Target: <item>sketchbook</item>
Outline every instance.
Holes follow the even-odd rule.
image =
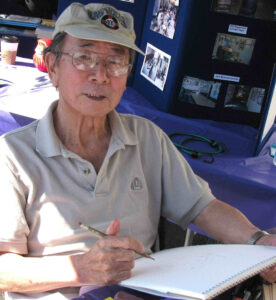
[[[249,245],[232,245],[216,244],[214,245],[203,245],[182,247],[164,250],[151,255],[155,260],[144,258],[137,259],[132,273],[132,277],[119,283],[122,286],[163,297],[167,297],[177,299],[211,299],[243,281],[257,274],[262,270],[268,267],[276,264],[276,247],[271,246]]]

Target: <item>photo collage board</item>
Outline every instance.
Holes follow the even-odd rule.
[[[216,28],[209,37],[208,43],[211,47],[209,53],[205,52],[206,67],[210,72],[194,72],[193,67],[187,69],[182,72],[181,80],[176,97],[175,113],[183,116],[213,119],[223,121],[246,124],[259,128],[263,113],[267,104],[272,99],[268,99],[273,67],[273,59],[269,62],[261,59],[267,55],[263,49],[268,48],[267,39],[266,35],[262,42],[262,33],[255,34],[257,26],[263,22],[264,26],[274,28],[276,24],[272,18],[266,17],[271,14],[271,8],[276,9],[272,1],[266,0],[252,1],[246,0],[211,0],[209,19],[213,18],[211,24],[212,28]],[[246,19],[243,12],[247,9],[253,9],[253,2],[255,6],[254,13],[257,16]],[[219,13],[227,11],[227,18]],[[263,80],[263,73],[266,73],[267,79]],[[271,44],[275,41],[275,37],[271,37]],[[240,13],[233,13],[234,7]],[[259,66],[263,63],[266,69]],[[214,21],[218,15],[218,22]],[[254,67],[258,65],[259,69]],[[197,59],[199,64],[200,59]]]
[[[144,51],[145,56],[138,55],[137,64],[134,75],[133,87],[160,110],[184,117],[190,118],[211,119],[218,121],[229,122],[248,125],[258,129],[268,100],[273,65],[276,60],[275,32],[275,23],[269,12],[274,11],[274,0],[148,0],[140,47]],[[253,4],[257,7],[249,14],[245,15],[245,10],[253,9]]]

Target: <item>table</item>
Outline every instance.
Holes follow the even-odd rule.
[[[99,287],[87,292],[76,298],[71,299],[74,300],[99,300],[108,299],[108,297],[114,297],[117,292],[122,291],[140,298],[144,300],[178,300],[174,298],[166,297],[166,298],[154,295],[144,293],[127,288],[116,285],[113,286]],[[232,289],[231,289],[212,299],[217,300],[227,300],[232,298],[231,295]]]
[[[44,115],[48,107],[54,100],[58,99],[58,94],[56,90],[52,85],[50,81],[47,73],[44,73],[35,68],[32,60],[16,56],[16,65],[5,65],[0,62],[0,110],[2,110],[35,119],[40,118]]]
[[[254,128],[244,125],[217,122],[210,120],[188,119],[162,112],[158,110],[146,99],[131,87],[128,87],[124,94],[120,103],[117,108],[119,112],[139,115],[151,120],[169,134],[173,132],[185,131],[201,135],[222,142],[226,145],[226,152],[216,156],[213,164],[204,163],[202,159],[193,159],[188,155],[183,153],[195,172],[208,182],[214,194],[217,198],[238,208],[257,226],[263,229],[271,228],[276,226],[275,202],[276,198],[276,169],[269,154],[269,147],[272,142],[276,142],[276,130],[258,156],[253,156],[258,132]],[[33,120],[42,116],[51,102],[58,98],[56,90],[51,86],[48,76],[34,68],[31,60],[18,58],[16,65],[10,68],[10,73],[8,77],[7,66],[0,65],[0,111],[0,133],[2,134],[11,130],[27,124]],[[192,225],[188,228],[200,233],[207,234]],[[22,82],[23,77],[28,78],[28,84]],[[18,76],[14,74],[25,74]]]

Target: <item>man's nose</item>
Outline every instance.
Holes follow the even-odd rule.
[[[93,68],[94,69],[91,69],[89,76],[89,80],[96,81],[100,83],[108,83],[109,81],[109,77],[107,72],[106,65],[104,60],[100,59]]]

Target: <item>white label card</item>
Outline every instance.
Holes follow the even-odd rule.
[[[246,35],[247,33],[248,27],[244,26],[237,25],[231,24],[229,24],[228,31],[229,32],[240,34]]]
[[[227,81],[236,82],[240,82],[240,77],[227,75],[221,74],[214,74],[214,79]]]

